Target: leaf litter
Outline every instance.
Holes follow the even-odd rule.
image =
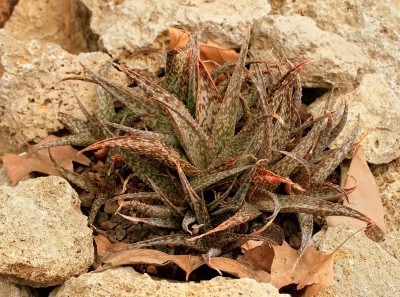
[[[18,155],[6,153],[2,157],[3,163],[9,179],[12,185],[16,184],[24,177],[33,172],[38,172],[50,175],[61,176],[60,172],[56,168],[51,160],[48,150],[42,150],[36,151],[39,146],[60,139],[54,135],[50,135],[35,145],[29,145],[26,154],[22,155]],[[73,171],[73,162],[77,162],[84,165],[89,165],[90,161],[87,157],[81,154],[78,154],[78,150],[74,149],[69,145],[54,147],[50,148],[54,160],[62,167],[70,171]]]
[[[359,145],[351,161],[347,175],[345,186],[345,188],[350,188],[356,186],[355,190],[348,194],[348,201],[344,200],[342,205],[356,210],[375,221],[375,226],[366,230],[366,235],[371,234],[376,242],[383,239],[386,234],[386,227],[384,219],[385,212],[383,206],[381,196],[377,185],[375,179],[370,170],[362,150],[362,146]],[[353,218],[341,216],[327,216],[327,226],[335,226],[341,223],[348,222],[357,229],[368,226],[366,222]]]

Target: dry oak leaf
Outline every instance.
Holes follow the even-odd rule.
[[[238,53],[223,46],[211,41],[207,41],[207,43],[200,42],[200,58],[209,73],[215,69],[218,65],[222,65],[228,62],[236,61],[239,57]],[[172,49],[176,48],[181,49],[185,48],[190,39],[191,34],[186,31],[172,27],[168,27],[170,42],[167,49]]]
[[[18,155],[6,153],[2,157],[5,170],[12,185],[14,185],[31,172],[38,172],[53,175],[60,176],[60,174],[53,164],[50,158],[48,149],[35,152],[36,149],[41,145],[58,139],[55,135],[50,135],[35,145],[29,145],[25,155]],[[70,146],[59,146],[50,148],[52,156],[58,164],[68,170],[73,171],[73,161],[77,162],[84,165],[90,165],[90,160],[83,155],[78,155],[78,150],[76,150]]]
[[[374,240],[378,241],[382,240],[386,233],[386,227],[384,219],[385,212],[384,210],[380,193],[374,177],[369,168],[362,150],[362,146],[360,144],[357,150],[351,161],[348,174],[350,177],[347,178],[346,184],[346,188],[354,187],[355,180],[357,184],[356,189],[348,195],[348,202],[344,200],[343,205],[355,209],[373,220],[376,226],[372,228],[367,229],[366,233],[370,232],[374,232]],[[339,216],[331,216],[326,219],[328,226],[335,226],[343,222],[348,222],[355,227],[356,230],[366,226],[367,223],[354,218]]]
[[[272,262],[274,258],[274,250],[271,244],[267,243],[261,243],[259,246],[260,241],[255,241],[251,240],[242,246],[243,255],[238,257],[238,260],[244,263],[247,263],[256,266],[256,267],[268,272],[271,272],[271,268]],[[244,251],[244,249],[248,249]]]
[[[290,284],[297,284],[297,290],[300,290],[306,287],[305,296],[310,296],[329,286],[333,281],[333,257],[334,253],[328,254],[318,251],[312,245],[308,246],[299,259],[299,251],[293,249],[284,241],[281,246],[273,246],[275,256],[274,257],[271,268],[271,282],[275,287],[279,289]]]
[[[169,255],[157,250],[147,249],[131,249],[116,252],[111,254],[103,259],[103,264],[98,267],[94,272],[100,272],[110,268],[116,267],[124,265],[141,264],[154,265],[158,266],[167,264],[169,262],[173,262],[178,265],[181,269],[185,271],[186,275],[186,280],[188,280],[190,274],[199,267],[205,264],[204,258],[198,256],[184,255]]]
[[[158,265],[158,266],[167,264],[169,262],[173,262],[181,268],[186,274],[186,280],[188,280],[191,273],[201,266],[206,265],[218,271],[222,271],[239,278],[252,278],[260,282],[269,282],[270,278],[269,274],[261,270],[254,269],[252,265],[240,262],[236,260],[222,257],[212,257],[208,263],[201,256],[181,255],[170,255],[157,250],[147,249],[126,249],[125,243],[110,243],[106,237],[102,235],[98,235],[93,237],[95,238],[97,254],[100,258],[102,264],[96,268],[95,272],[100,272],[110,268],[125,265],[137,264]]]

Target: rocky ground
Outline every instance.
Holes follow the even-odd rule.
[[[349,0],[345,1],[321,0],[283,0],[229,1],[181,0],[177,1],[91,0],[19,0],[12,12],[11,8],[16,1],[8,0],[9,7],[2,16],[12,15],[0,31],[0,138],[0,154],[7,152],[21,152],[27,142],[36,142],[63,128],[57,120],[58,111],[80,116],[72,90],[79,94],[86,106],[90,107],[95,97],[95,87],[84,83],[56,84],[63,77],[82,74],[80,62],[96,72],[110,57],[129,67],[148,69],[158,74],[163,69],[167,26],[175,26],[189,30],[200,29],[207,38],[231,48],[239,48],[246,25],[252,23],[253,31],[250,50],[257,56],[282,58],[284,53],[291,62],[296,63],[309,59],[315,60],[302,73],[302,83],[306,93],[315,94],[316,100],[308,109],[312,113],[321,108],[329,94],[318,96],[335,87],[334,105],[345,99],[350,107],[350,121],[345,130],[350,130],[360,114],[362,128],[359,137],[380,189],[386,213],[388,232],[386,240],[377,244],[361,234],[351,239],[334,257],[335,283],[318,296],[393,296],[400,292],[400,216],[398,208],[400,201],[400,103],[400,1]],[[278,290],[268,284],[260,284],[250,280],[235,280],[219,278],[197,284],[191,283],[186,284],[155,280],[146,275],[138,275],[133,269],[126,267],[95,274],[86,272],[93,261],[93,245],[86,219],[79,210],[79,200],[74,190],[61,178],[49,177],[20,182],[17,187],[10,187],[4,178],[0,190],[0,276],[0,296],[36,296],[33,287],[52,287],[39,292],[55,297],[67,296],[220,296],[220,291],[229,292],[230,296],[279,296]],[[330,251],[350,233],[348,225],[327,229],[321,236],[320,250]],[[114,79],[125,80],[117,73],[112,73]]]

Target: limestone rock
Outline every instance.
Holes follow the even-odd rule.
[[[65,49],[74,53],[97,51],[97,39],[90,29],[89,22],[89,11],[78,1],[70,1],[71,5],[70,9],[66,8],[67,1],[53,0],[41,1],[43,0],[19,0],[11,17],[4,27],[10,35],[20,40],[29,40],[36,39],[45,42],[55,43],[60,45]],[[70,24],[71,36],[69,39],[66,27],[66,21]],[[70,12],[70,21],[65,19],[68,9]]]
[[[349,116],[348,123],[341,134],[332,145],[333,148],[338,147],[346,141],[347,137],[356,124],[358,115],[360,114],[361,128],[358,134],[358,140],[362,140],[363,149],[368,162],[375,164],[387,163],[399,157],[400,157],[400,110],[399,99],[389,85],[382,75],[372,74],[365,74],[361,79],[359,86],[353,91],[338,97],[336,92],[333,96],[333,104],[330,110],[336,110],[341,102],[343,98],[349,106]],[[309,111],[315,116],[320,115],[320,111],[324,108],[326,99],[331,95],[327,94],[310,106]]]
[[[299,0],[295,1],[289,0],[270,0],[274,13],[279,13],[287,15],[292,14],[299,14],[310,17],[315,20],[320,29],[338,34],[347,41],[359,46],[368,58],[367,72],[374,72],[384,74],[385,78],[398,97],[400,97],[400,53],[399,49],[400,39],[400,1],[384,0],[379,1],[367,0],[348,0],[344,1],[326,0]]]
[[[2,223],[0,227],[0,275],[19,284],[25,284],[36,287],[43,287],[61,284],[71,277],[78,275],[86,271],[93,261],[94,255],[91,231],[87,226],[87,218],[80,212],[80,202],[77,194],[65,179],[58,177],[47,177],[32,179],[19,183],[16,187],[0,186],[0,219]]]
[[[27,286],[22,286],[14,284],[6,280],[0,278],[0,297],[33,297],[35,296],[32,291],[32,289]]]
[[[358,233],[348,241],[334,254],[334,280],[333,284],[316,295],[322,297],[335,296],[397,296],[400,292],[400,277],[399,273],[400,267],[400,262],[391,256],[378,244],[372,241],[362,234]],[[356,231],[348,224],[342,224],[332,228],[328,228],[324,238],[319,246],[319,250],[328,253],[332,252],[335,248],[349,237]]]
[[[119,268],[111,269],[98,273],[90,273],[84,274],[76,278],[72,278],[52,292],[48,297],[66,297],[95,296],[118,296],[125,297],[132,296],[143,297],[152,296],[156,297],[167,296],[217,297],[222,296],[234,297],[245,296],[251,297],[290,296],[286,294],[279,294],[277,289],[268,283],[259,283],[252,279],[233,279],[217,277],[209,281],[203,281],[199,283],[191,282],[184,283],[178,282],[169,282],[165,280],[154,280],[149,275],[136,273],[132,267],[120,267]]]
[[[384,241],[380,243],[383,248],[400,261],[400,211],[399,207],[400,203],[400,159],[397,159],[388,164],[383,164],[378,166],[374,166],[372,172],[376,180],[381,193],[384,208],[386,213],[385,218],[388,229],[388,233]]]
[[[91,29],[100,36],[99,41],[100,47],[106,51],[121,63],[125,63],[129,67],[140,69],[147,69],[156,73],[164,64],[164,59],[166,31],[169,26],[174,26],[186,29],[190,31],[201,30],[205,37],[229,47],[239,48],[247,25],[262,19],[270,10],[269,4],[265,0],[246,1],[242,0],[238,1],[223,0],[219,1],[195,0],[175,0],[159,1],[155,0],[143,1],[128,0],[124,1],[111,1],[81,0],[92,13],[91,22]]]
[[[82,53],[77,56],[69,54],[58,45],[32,40],[28,42],[19,41],[8,35],[6,31],[0,29],[0,43],[2,47],[0,54],[0,110],[1,114],[0,121],[0,126],[3,127],[4,134],[9,133],[15,144],[20,145],[32,140],[37,142],[53,132],[63,128],[56,115],[60,111],[78,117],[83,117],[82,113],[77,106],[73,91],[74,91],[90,112],[94,105],[96,85],[84,82],[72,81],[57,83],[60,79],[70,76],[84,75],[80,62],[89,68],[98,73],[103,65],[110,59],[108,55],[101,53]]]
[[[294,65],[306,60],[314,60],[301,71],[301,78],[304,87],[315,88],[319,88],[335,86],[350,86],[354,84],[359,70],[363,67],[366,62],[366,58],[358,46],[348,42],[338,35],[319,29],[314,21],[310,18],[298,15],[286,16],[273,15],[264,17],[263,21],[255,26],[251,49],[257,57],[261,56],[267,60],[271,60],[271,49],[273,56],[277,57],[283,63],[284,59],[281,50]]]

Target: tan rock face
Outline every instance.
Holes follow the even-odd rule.
[[[165,280],[155,280],[146,274],[140,274],[136,272],[130,267],[119,267],[121,268],[111,269],[98,273],[83,274],[77,278],[73,278],[69,280],[63,285],[53,291],[49,296],[54,297],[106,296],[116,296],[127,297],[134,296],[141,297],[153,296],[157,297],[166,296],[218,297],[222,296],[237,297],[242,296],[253,297],[262,297],[285,296],[290,297],[286,294],[279,294],[278,290],[269,283],[258,283],[252,279],[233,279],[217,277],[209,281],[203,281],[199,283],[191,282],[184,283],[176,282],[172,283]]]
[[[39,0],[19,0],[18,4],[10,19],[4,27],[10,35],[20,40],[28,40],[35,39],[47,42],[58,44],[67,51],[74,53],[97,51],[97,38],[90,29],[89,24],[89,13],[85,6],[78,1],[69,1],[49,0],[45,1]],[[69,2],[71,7],[65,5]]]
[[[265,58],[266,60],[271,59],[275,56],[281,61],[285,61],[282,51],[292,63],[297,64],[306,60],[313,60],[313,62],[305,67],[301,72],[301,78],[304,87],[329,87],[350,86],[354,85],[359,71],[366,64],[366,58],[358,46],[348,42],[338,35],[321,30],[312,19],[298,15],[285,16],[274,15],[264,17],[263,21],[255,26],[251,49],[256,56]]]
[[[374,166],[373,172],[380,190],[384,207],[386,212],[385,218],[388,228],[388,233],[384,241],[380,243],[383,248],[400,261],[400,207],[399,209],[400,201],[400,158],[390,163],[377,166]]]
[[[94,32],[100,36],[99,45],[121,63],[140,69],[147,69],[154,72],[159,71],[164,64],[164,56],[166,31],[169,26],[177,26],[192,31],[200,29],[205,37],[229,47],[240,48],[243,34],[246,30],[246,26],[258,21],[268,14],[270,7],[266,0],[247,1],[232,1],[228,0],[216,1],[194,0],[175,0],[159,1],[155,0],[145,1],[111,1],[81,0],[92,13],[91,26]]]
[[[347,93],[342,94],[334,93],[334,99],[330,110],[334,110],[338,108],[342,100],[346,101],[349,107],[349,117],[348,122],[340,136],[335,141],[332,145],[333,148],[340,146],[346,141],[348,135],[354,128],[357,121],[357,117],[360,116],[360,130],[358,136],[358,140],[362,140],[363,149],[368,162],[376,164],[387,163],[399,157],[400,157],[400,110],[399,99],[389,85],[382,75],[372,74],[367,74],[362,76],[359,84],[355,90]],[[310,106],[309,111],[315,116],[319,115],[321,110],[324,108],[326,99],[331,95],[327,93]]]
[[[0,275],[20,284],[25,284],[36,287],[43,287],[61,284],[71,277],[78,275],[86,271],[93,261],[94,254],[91,233],[91,229],[87,227],[87,220],[80,210],[80,202],[77,194],[63,178],[53,176],[49,177],[32,179],[19,183],[17,187],[0,186],[0,219],[1,223],[0,228]]]
[[[316,295],[321,297],[352,296],[397,296],[400,291],[400,262],[383,250],[380,245],[372,241],[367,237],[361,233],[354,236],[334,254],[334,281],[331,286]],[[324,238],[321,243],[319,249],[324,252],[328,253],[333,251],[356,231],[346,223],[333,228],[328,228]]]
[[[366,72],[373,72],[382,73],[390,86],[395,92],[398,97],[400,97],[400,53],[399,49],[400,37],[400,2],[388,0],[375,1],[371,0],[349,0],[345,1],[325,0],[302,0],[292,1],[290,0],[280,1],[270,0],[274,13],[289,15],[296,13],[313,18],[320,29],[338,34],[347,41],[359,46],[368,58],[368,62]]]
[[[96,72],[110,59],[108,55],[99,52],[93,53],[83,53],[76,56],[68,53],[58,45],[49,43],[43,43],[37,40],[26,42],[17,40],[10,36],[5,30],[0,30],[0,41],[2,48],[0,55],[0,69],[2,69],[2,75],[0,79],[0,107],[2,114],[0,121],[0,126],[10,134],[13,141],[20,146],[32,140],[38,142],[49,134],[63,128],[56,114],[61,111],[77,117],[82,117],[82,113],[77,106],[74,91],[90,112],[94,106],[96,85],[83,82],[73,81],[58,83],[60,79],[70,76],[84,75],[80,62]]]

